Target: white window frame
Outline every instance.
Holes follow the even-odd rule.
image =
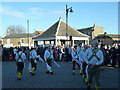
[[[7,44],[10,44],[10,39],[7,39]]]

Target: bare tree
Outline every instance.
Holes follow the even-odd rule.
[[[11,34],[17,34],[20,33],[18,34],[25,33],[26,33],[26,28],[20,25],[15,25],[17,26],[13,25],[9,25],[11,26],[8,26],[6,34],[8,35]]]

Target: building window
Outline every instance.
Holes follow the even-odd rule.
[[[22,38],[22,43],[24,43],[24,40]]]
[[[22,43],[24,43],[24,39],[22,37],[21,42]]]
[[[10,39],[7,39],[7,44],[10,44]]]

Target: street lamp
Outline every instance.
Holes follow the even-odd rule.
[[[66,32],[67,44],[68,46],[68,12],[72,12],[71,13],[73,12],[72,7],[68,8],[67,4],[66,7]]]
[[[27,20],[27,25],[28,37],[28,49],[29,47],[29,20]]]
[[[107,32],[104,32],[104,39],[103,37],[104,41],[104,44],[106,44],[106,39],[105,41]]]
[[[2,40],[0,40],[0,48],[2,45]]]

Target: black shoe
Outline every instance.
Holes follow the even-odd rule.
[[[51,75],[53,75],[53,72],[51,72]]]
[[[75,72],[71,73],[74,75],[75,75]]]
[[[49,74],[51,72],[47,71],[46,70],[46,74]]]
[[[32,73],[32,75],[37,75],[34,73]]]
[[[80,75],[82,75],[82,71],[80,71]]]
[[[22,79],[17,77],[17,80],[21,80]]]
[[[90,86],[87,86],[87,89],[90,90]]]
[[[87,89],[90,90],[91,85],[92,84],[88,82],[87,85]]]
[[[79,74],[82,75],[82,73]]]
[[[30,74],[32,75],[31,71]]]
[[[37,75],[34,73],[30,72],[31,75]]]

